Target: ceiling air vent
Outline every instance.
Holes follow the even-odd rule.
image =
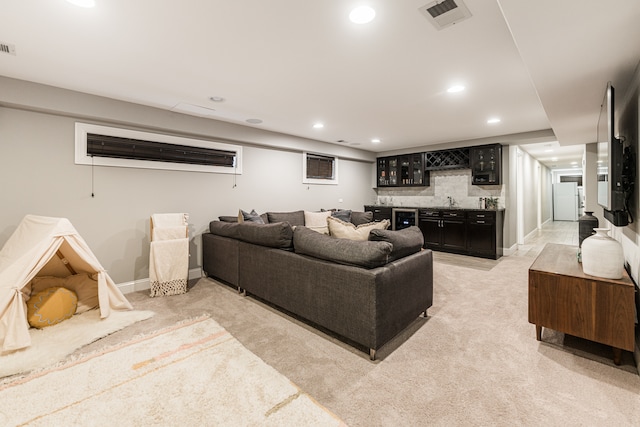
[[[16,56],[15,45],[2,42],[0,42],[0,53],[4,53],[9,54]]]
[[[419,8],[420,12],[439,30],[458,23],[472,16],[469,10],[462,0],[445,0],[443,1],[435,1]]]

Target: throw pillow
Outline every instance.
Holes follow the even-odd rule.
[[[345,222],[351,222],[351,210],[335,210],[337,211],[332,211],[331,216],[335,218],[337,218]]]
[[[288,222],[292,226],[305,226],[305,217],[303,209],[298,211],[286,212],[267,212],[268,220],[269,223],[284,222]]]
[[[265,222],[261,216],[254,209],[250,212],[249,213],[240,209],[239,211],[238,218],[238,222],[254,222],[260,224],[264,224]]]
[[[304,211],[304,216],[305,226],[310,229],[317,232],[324,234],[329,234],[327,219],[331,215],[331,211],[320,212],[316,212]]]
[[[86,273],[79,273],[79,274],[68,276],[65,280],[64,287],[74,292],[77,297],[77,304],[76,315],[92,309],[98,308],[99,304],[98,293],[98,282],[91,277]]]
[[[383,241],[391,243],[393,247],[390,257],[390,262],[395,260],[412,254],[418,252],[422,249],[424,242],[424,237],[420,229],[416,226],[412,226],[404,229],[395,231],[391,230],[371,230],[369,237],[369,241]]]
[[[231,222],[233,223],[238,222],[238,217],[236,216],[219,216],[219,221],[226,222]]]
[[[45,276],[37,276],[32,279],[31,284],[31,296],[44,290],[49,288],[60,287],[64,287],[65,283],[65,277]]]
[[[330,235],[339,238],[355,240],[368,240],[370,231],[374,229],[380,229],[385,230],[390,226],[390,221],[386,219],[382,221],[363,224],[356,226],[350,222],[346,222],[332,216],[327,218]]]
[[[373,212],[369,211],[364,212],[352,211],[351,214],[351,221],[354,225],[358,226],[359,225],[373,222]]]
[[[27,304],[27,318],[28,322],[31,326],[39,329],[57,324],[73,316],[77,307],[77,297],[75,293],[65,288],[58,287],[49,288],[39,292],[30,298]]]
[[[67,277],[41,276],[33,278],[31,284],[32,284],[31,295],[33,295],[49,288],[63,287],[72,291],[76,294],[78,301],[76,314],[79,314],[99,306],[98,297],[98,285],[97,280],[93,278],[87,273],[80,273],[75,275],[71,275]]]

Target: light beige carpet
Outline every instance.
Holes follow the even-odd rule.
[[[254,425],[291,426],[295,425],[339,426],[345,424],[283,376],[248,350],[216,322],[207,317],[199,317],[78,358],[64,365],[30,375],[20,380],[0,387],[0,425],[126,425],[137,426],[160,425],[216,425],[231,426]]]
[[[130,310],[124,311],[112,311],[110,316],[101,320],[99,310],[95,309],[77,315],[59,324],[41,329],[30,328],[29,332],[31,336],[32,345],[24,349],[0,355],[0,385],[3,381],[1,378],[49,366],[60,361],[77,349],[81,347],[142,320],[149,319],[155,314],[151,311]]]

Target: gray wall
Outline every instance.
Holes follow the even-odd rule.
[[[263,211],[316,210],[335,207],[360,210],[375,197],[370,180],[375,154],[330,144],[266,132],[261,133],[251,128],[170,113],[160,110],[8,79],[0,78],[0,174],[2,206],[0,213],[0,246],[4,245],[24,215],[29,214],[69,218],[117,284],[148,279],[149,233],[149,218],[152,213],[185,212],[190,213],[191,253],[190,268],[201,266],[201,233],[207,229],[209,221],[220,215],[236,215],[239,209]],[[236,176],[225,174],[105,167],[94,167],[74,164],[74,126],[77,121],[136,128],[206,139],[231,141],[243,145],[244,162],[242,175]],[[339,155],[339,185],[302,185],[302,153],[304,149]],[[16,87],[25,90],[25,105],[17,105]],[[271,141],[275,146],[259,145]],[[70,98],[80,102],[69,103]]]

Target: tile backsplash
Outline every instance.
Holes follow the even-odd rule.
[[[376,188],[377,195],[373,203],[379,205],[415,207],[449,207],[449,196],[455,202],[454,206],[460,208],[479,208],[479,198],[494,197],[498,198],[498,208],[505,208],[505,194],[504,185],[494,186],[480,186],[471,184],[471,169],[466,169],[445,171],[432,171],[430,175],[430,187]]]

